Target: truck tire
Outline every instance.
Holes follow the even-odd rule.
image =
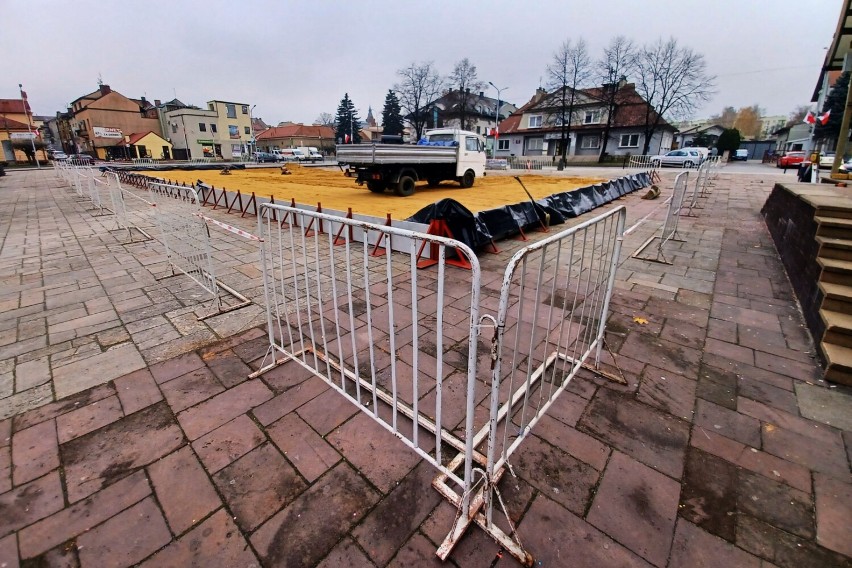
[[[383,193],[386,188],[386,183],[382,181],[367,181],[367,186],[370,191],[376,193]]]
[[[405,197],[410,196],[414,193],[415,189],[415,181],[413,177],[407,176],[400,176],[395,192],[399,196]]]
[[[474,185],[475,175],[472,170],[467,170],[464,174],[460,180],[460,184],[462,188],[469,188]]]

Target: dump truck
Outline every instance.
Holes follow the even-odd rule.
[[[477,177],[485,176],[486,151],[484,137],[474,132],[456,129],[436,129],[427,131],[422,139],[416,144],[391,144],[383,143],[343,144],[336,147],[338,164],[345,165],[350,175],[355,175],[358,185],[366,185],[370,191],[380,194],[390,188],[398,196],[409,196],[414,193],[416,182],[423,180],[434,186],[445,180],[457,181],[463,188],[473,187]]]

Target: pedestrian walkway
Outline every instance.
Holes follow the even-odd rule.
[[[207,309],[199,290],[185,277],[170,278],[157,241],[129,244],[107,215],[95,216],[48,172],[26,172],[0,178],[0,548],[0,565],[142,566],[439,566],[435,551],[453,523],[456,511],[429,486],[436,470],[308,371],[290,362],[250,381],[247,374],[260,366],[267,346],[262,309],[255,305],[198,322]],[[663,200],[642,201],[638,192],[608,206],[628,205],[628,227],[647,216],[625,239],[608,328],[605,368],[628,379],[625,387],[584,372],[561,396],[512,459],[515,475],[505,475],[499,489],[522,542],[542,566],[691,566],[816,567],[852,565],[850,464],[852,427],[850,389],[823,384],[812,345],[759,210],[776,176],[721,174],[696,218],[680,217],[680,241],[665,245],[669,266],[628,257],[661,225]],[[257,256],[237,238],[217,234],[216,260],[228,285],[260,303],[262,288]],[[447,566],[518,566],[475,526],[452,552]],[[484,298],[492,297],[507,259],[523,243],[503,241],[500,254],[482,256]],[[253,221],[207,211],[249,230]],[[663,199],[671,194],[672,174],[664,174]]]

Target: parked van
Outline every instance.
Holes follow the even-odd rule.
[[[275,155],[277,160],[281,162],[294,161],[302,161],[303,153],[299,150],[291,148],[286,148],[284,149],[277,149],[272,152]]]
[[[323,157],[316,147],[300,147],[296,149],[300,151],[305,155],[305,160],[313,162],[318,161],[323,161]]]

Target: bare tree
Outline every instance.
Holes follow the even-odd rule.
[[[399,94],[400,103],[406,114],[406,119],[414,128],[417,139],[421,137],[427,121],[429,110],[435,100],[440,97],[444,86],[444,81],[435,68],[432,61],[420,63],[413,62],[407,67],[396,71],[402,81],[394,86],[394,90]]]
[[[791,126],[802,123],[804,119],[808,112],[811,112],[812,108],[810,105],[798,105],[789,114],[788,120],[785,126]]]
[[[478,79],[477,69],[475,65],[470,62],[468,58],[464,58],[456,64],[448,79],[450,88],[458,88],[457,94],[454,98],[457,105],[457,110],[450,112],[459,118],[460,129],[470,129],[469,118],[471,101],[477,96],[476,92],[483,88],[484,83]]]
[[[555,90],[551,101],[557,105],[557,113],[554,117],[555,123],[561,130],[561,157],[558,167],[559,171],[564,169],[570,143],[570,131],[577,101],[577,90],[583,86],[591,75],[591,63],[585,42],[582,38],[572,45],[570,40],[564,41],[558,49],[554,52],[551,63],[547,68],[549,86]]]
[[[615,36],[604,49],[603,56],[597,63],[598,76],[603,90],[602,97],[606,107],[606,122],[604,128],[602,145],[598,161],[602,162],[605,157],[611,128],[624,97],[621,83],[634,72],[637,54],[635,45],[633,41],[623,36]]]
[[[712,123],[721,126],[726,129],[733,128],[737,115],[737,110],[732,106],[725,106],[720,114],[711,116],[709,121]]]
[[[331,113],[325,112],[321,112],[314,122],[315,125],[325,126],[333,128],[335,127],[335,117]]]
[[[686,117],[693,113],[700,103],[707,101],[712,96],[715,77],[707,74],[704,56],[687,47],[680,47],[676,39],[671,38],[666,41],[659,39],[654,43],[643,47],[638,54],[636,67],[637,91],[648,103],[645,114],[643,155],[648,153],[652,139],[664,118],[673,119]]]

